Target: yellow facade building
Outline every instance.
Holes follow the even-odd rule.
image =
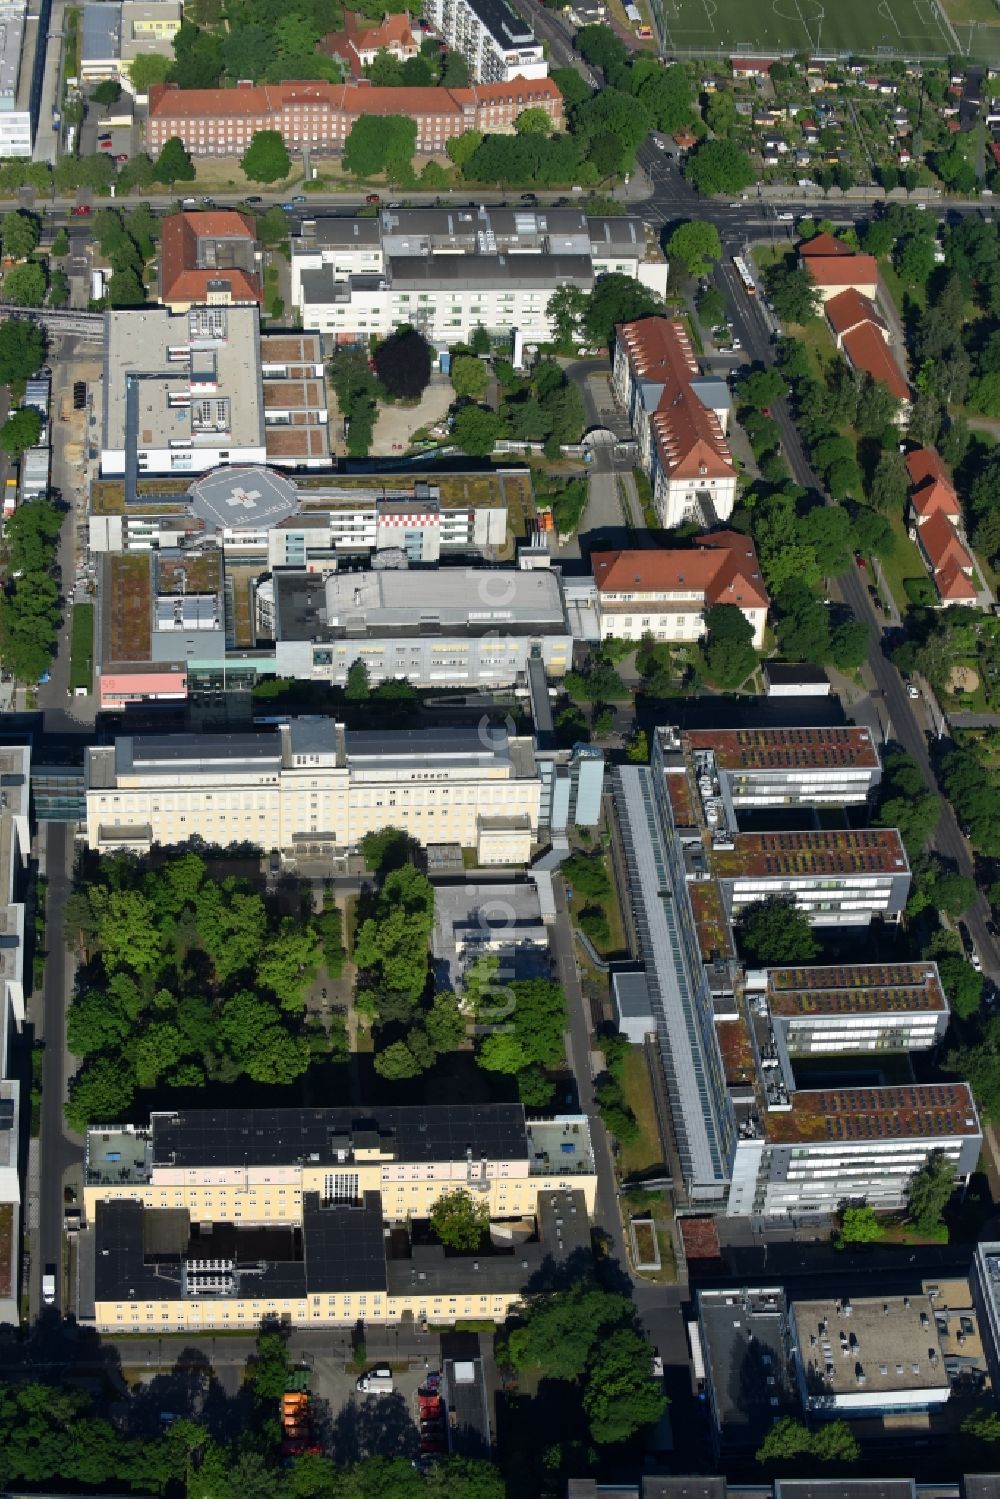
[[[520,1104],[386,1108],[370,1116],[351,1108],[195,1112],[153,1115],[148,1128],[98,1128],[88,1132],[84,1184],[85,1231],[81,1236],[82,1314],[102,1331],[159,1331],[251,1327],[267,1316],[305,1324],[394,1323],[482,1318],[501,1321],[530,1287],[543,1262],[588,1252],[596,1179],[588,1123],[582,1115],[526,1122]],[[490,1210],[490,1249],[473,1256],[454,1256],[411,1232],[443,1193],[464,1189]]]

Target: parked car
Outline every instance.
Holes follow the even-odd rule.
[[[370,193],[366,195],[365,201],[367,205],[378,205],[381,201],[379,193]]]
[[[859,552],[855,552],[854,556],[857,566],[863,571],[867,571],[867,564],[863,554]]]
[[[45,1305],[51,1305],[55,1303],[56,1289],[56,1267],[53,1263],[45,1266],[42,1278],[42,1298]]]
[[[308,201],[306,195],[301,194],[295,195],[291,201],[295,205],[300,205],[305,203]]]
[[[113,145],[111,138],[110,137],[98,141],[98,145],[101,150],[112,151]]]
[[[115,155],[114,159],[117,164],[124,164],[128,162],[129,158],[126,153],[120,153]]]
[[[71,212],[72,216],[79,216],[81,217],[90,216],[91,212],[90,206],[85,204],[73,206]]]
[[[906,688],[907,696],[911,699],[919,699],[920,695],[919,689],[912,683],[908,683]]]

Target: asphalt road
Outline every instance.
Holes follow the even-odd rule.
[[[834,589],[855,617],[870,627],[872,640],[868,661],[877,695],[889,724],[888,737],[902,745],[918,764],[929,787],[938,790],[924,730],[916,718],[901,677],[884,652],[881,622],[873,607],[865,581],[855,567],[833,582]],[[730,264],[724,260],[717,268],[715,280],[728,301],[731,318],[745,349],[756,362],[773,363],[772,348],[763,310],[755,300],[746,297]],[[802,440],[784,400],[771,409],[780,429],[784,453],[796,482],[822,495],[822,487],[808,460]],[[950,804],[942,798],[943,811],[933,840],[934,848],[964,875],[976,877],[971,847],[962,834]],[[990,910],[982,892],[966,918],[985,971],[995,978],[1000,970],[1000,952],[985,926]]]
[[[36,1031],[45,1042],[42,1087],[40,1151],[39,1225],[31,1274],[30,1292],[32,1315],[40,1310],[40,1279],[44,1266],[62,1264],[63,1175],[82,1160],[82,1143],[66,1134],[63,1113],[69,1059],[65,1042],[66,1003],[73,982],[75,965],[62,940],[62,915],[70,889],[74,844],[69,825],[51,822],[43,825],[48,885],[47,910],[50,941],[46,962],[41,1014],[36,1009],[37,999],[31,1004]],[[57,1274],[57,1308],[64,1304],[61,1274]]]

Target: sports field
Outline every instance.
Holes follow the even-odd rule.
[[[943,56],[966,51],[970,27],[963,25],[961,37],[937,0],[655,0],[669,51],[711,53],[721,49],[760,55],[769,52],[850,53],[890,57]]]

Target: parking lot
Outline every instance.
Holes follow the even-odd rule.
[[[138,124],[132,116],[132,105],[127,94],[123,94],[119,103],[108,108],[96,104],[93,100],[89,101],[86,117],[81,128],[80,155],[88,155],[100,152],[116,158],[130,159],[138,150]],[[129,123],[112,123],[127,120]]]
[[[439,1345],[437,1338],[428,1340],[430,1350],[426,1363],[423,1358],[406,1361],[390,1360],[395,1388],[392,1394],[364,1395],[356,1390],[358,1366],[345,1364],[342,1358],[318,1354],[313,1357],[311,1383],[316,1409],[316,1425],[325,1446],[338,1464],[350,1463],[371,1455],[416,1457],[420,1448],[416,1396],[427,1375],[429,1369],[440,1368]]]

